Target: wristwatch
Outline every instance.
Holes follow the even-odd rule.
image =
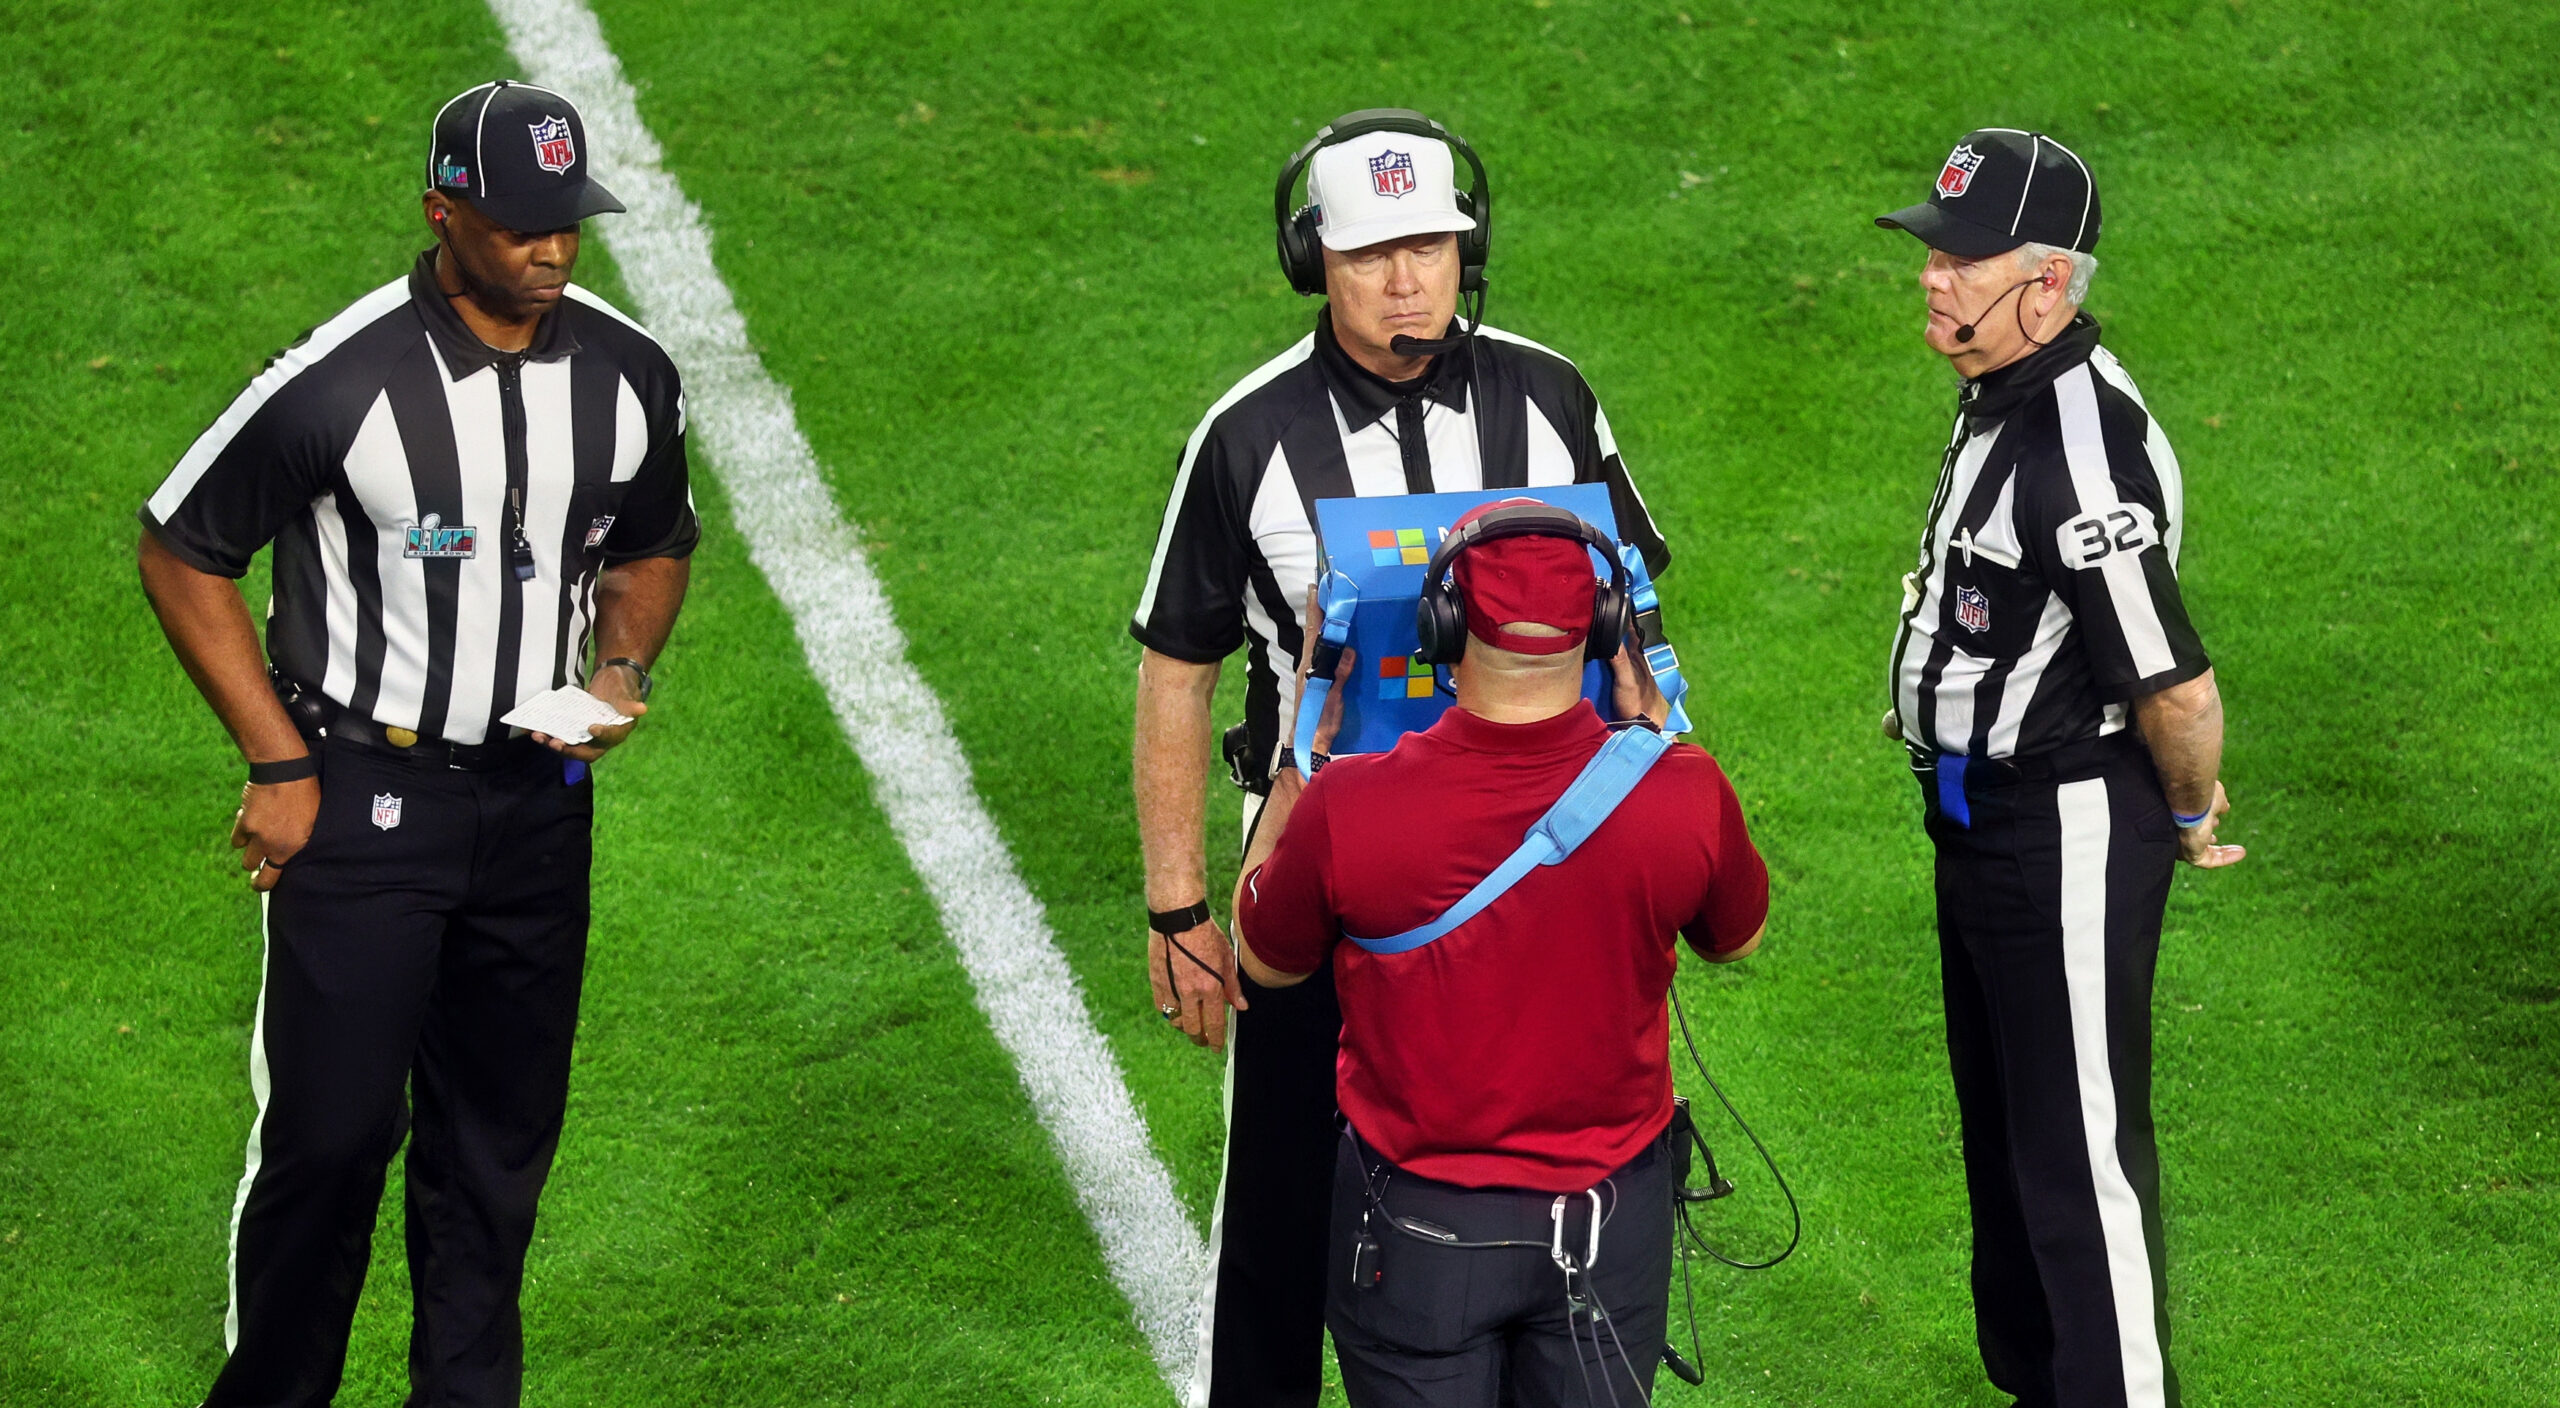
[[[628,657],[614,657],[601,662],[597,671],[617,666],[627,668],[638,681],[638,701],[646,704],[654,688],[654,680],[648,669],[639,662]]]

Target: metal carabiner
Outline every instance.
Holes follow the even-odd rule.
[[[1593,1187],[1580,1196],[1590,1198],[1591,1216],[1585,1254],[1578,1264],[1564,1244],[1566,1206],[1576,1195],[1557,1195],[1551,1207],[1552,1230],[1550,1252],[1551,1258],[1569,1277],[1579,1272],[1587,1272],[1596,1262],[1600,1244],[1602,1217],[1602,1202],[1598,1188]]]

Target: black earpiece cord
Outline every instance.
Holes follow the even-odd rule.
[[[1715,1249],[1692,1226],[1685,1202],[1677,1209],[1685,1238],[1705,1254],[1726,1265],[1743,1270],[1766,1270],[1786,1260],[1800,1244],[1802,1227],[1801,1207],[1770,1152],[1717,1084],[1706,1065],[1685,1018],[1685,1012],[1675,984],[1671,992],[1672,1006],[1683,1040],[1698,1073],[1760,1156],[1789,1205],[1792,1228],[1786,1247],[1771,1258],[1754,1262],[1736,1260]],[[1693,1131],[1692,1138],[1700,1149],[1706,1150],[1705,1140]],[[1694,1346],[1695,1324],[1692,1320]]]
[[[1218,980],[1223,988],[1227,974],[1207,963],[1170,935],[1163,935],[1167,948],[1164,957],[1168,992],[1179,995],[1173,965],[1173,954],[1178,952],[1192,963]]]

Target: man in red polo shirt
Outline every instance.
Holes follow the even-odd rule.
[[[1348,1125],[1335,1170],[1327,1320],[1354,1405],[1492,1405],[1504,1387],[1520,1405],[1609,1400],[1601,1384],[1649,1392],[1666,1331],[1675,1154],[1665,1136],[1672,1112],[1666,1003],[1680,935],[1711,962],[1754,952],[1768,911],[1768,879],[1727,778],[1703,749],[1673,745],[1581,847],[1558,864],[1538,866],[1483,911],[1437,940],[1401,953],[1372,953],[1340,937],[1397,935],[1435,921],[1506,859],[1608,739],[1611,727],[1579,696],[1584,650],[1600,585],[1580,540],[1543,534],[1483,540],[1457,556],[1452,571],[1470,636],[1453,670],[1457,706],[1386,753],[1341,758],[1303,786],[1294,770],[1279,775],[1245,864],[1234,909],[1245,971],[1266,987],[1294,984],[1331,960],[1344,1015],[1336,1095]],[[1616,705],[1639,728],[1641,680],[1620,660]]]

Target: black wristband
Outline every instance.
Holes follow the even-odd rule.
[[[615,657],[604,661],[597,667],[598,671],[617,666],[627,668],[637,680],[639,701],[646,703],[654,689],[654,679],[646,667],[636,660],[626,657]]]
[[[1303,765],[1295,754],[1293,745],[1283,744],[1273,771],[1294,770],[1299,771],[1304,779],[1311,779],[1323,766],[1331,761],[1330,755],[1322,752],[1313,752]]]
[[[250,762],[248,780],[252,785],[273,785],[316,777],[320,771],[316,757],[307,753],[295,758],[265,762]]]
[[[1148,926],[1157,933],[1170,937],[1181,935],[1210,922],[1213,916],[1205,899],[1183,908],[1167,911],[1148,911]]]

